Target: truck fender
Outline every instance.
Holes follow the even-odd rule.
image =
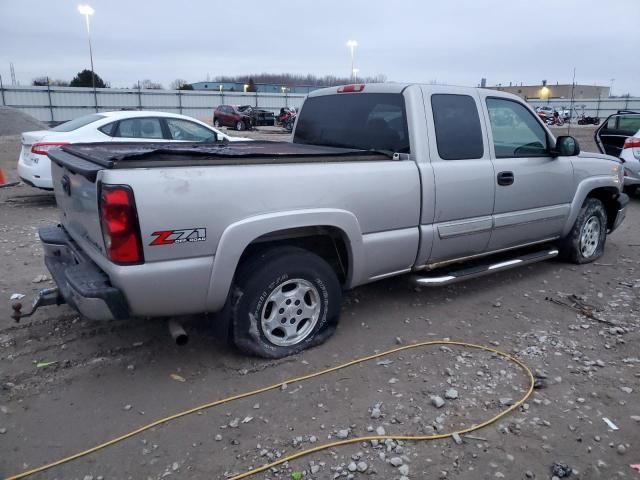
[[[570,212],[562,232],[562,237],[568,235],[572,228],[581,209],[584,202],[591,192],[599,188],[613,188],[619,191],[619,185],[614,177],[610,175],[599,175],[584,179],[579,183],[575,194],[571,204]]]
[[[206,304],[208,311],[213,312],[221,310],[225,303],[240,259],[246,248],[255,240],[264,235],[283,230],[295,228],[321,226],[335,227],[343,232],[349,257],[349,277],[346,282],[347,287],[356,284],[364,274],[362,232],[358,221],[355,215],[349,211],[337,209],[303,209],[300,210],[270,213],[246,218],[230,225],[222,233],[214,258]]]

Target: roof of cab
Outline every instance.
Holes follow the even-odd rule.
[[[402,93],[406,88],[413,87],[420,87],[426,90],[433,90],[434,93],[446,93],[448,89],[451,94],[460,94],[469,93],[480,91],[487,92],[491,92],[491,96],[509,98],[521,101],[523,100],[516,95],[498,90],[476,87],[469,87],[449,85],[433,84],[405,83],[386,82],[388,83],[378,83],[356,84],[357,85],[364,85],[364,88],[358,92],[351,92],[354,94],[361,93]],[[338,89],[342,86],[334,86],[316,90],[309,93],[308,97],[313,97],[338,94]]]

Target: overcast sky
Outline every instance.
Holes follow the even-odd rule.
[[[578,83],[613,85],[614,94],[631,93],[640,96],[640,62],[638,58],[640,43],[640,0],[462,0],[426,1],[270,0],[86,0],[96,10],[91,22],[95,71],[114,87],[128,87],[147,77],[166,86],[177,77],[192,82],[215,76],[267,72],[349,76],[350,60],[346,40],[357,39],[356,66],[363,77],[384,73],[392,81],[431,82],[476,86],[486,76],[489,85],[514,83],[539,84],[543,78],[550,83],[570,83],[574,66]],[[0,0],[0,73],[4,83],[9,83],[9,63],[14,62],[17,80],[24,85],[40,75],[69,80],[80,70],[90,66],[84,18],[77,12],[77,1],[55,0]]]

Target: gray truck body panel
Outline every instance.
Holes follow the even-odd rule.
[[[423,85],[383,84],[366,86],[365,92],[349,94],[396,93],[404,96],[411,153],[397,157],[354,162],[347,157],[336,162],[282,163],[271,162],[228,165],[143,166],[100,169],[94,182],[53,161],[52,173],[56,199],[62,211],[62,225],[77,245],[109,278],[112,285],[123,292],[133,316],[163,316],[220,311],[227,299],[240,258],[249,245],[267,236],[314,227],[329,227],[340,233],[349,255],[345,289],[414,270],[434,268],[441,264],[561,238],[570,230],[587,195],[596,188],[622,189],[620,167],[615,158],[591,153],[573,157],[496,158],[489,116],[485,101],[487,97],[507,98],[522,103],[518,97],[484,89]],[[119,266],[106,259],[98,211],[98,189],[100,184],[129,185],[134,193],[144,251],[144,264]],[[448,161],[439,157],[430,98],[434,94],[471,95],[475,101],[481,120],[484,153],[481,159]],[[207,229],[204,241],[150,247],[155,231],[190,228]],[[504,170],[514,172],[517,182],[507,187],[496,185],[496,175]],[[336,95],[335,87],[312,92],[309,97]],[[60,187],[64,175],[70,179],[71,196]]]

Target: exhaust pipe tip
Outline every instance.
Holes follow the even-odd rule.
[[[169,332],[171,336],[175,342],[177,346],[185,346],[188,342],[188,335],[181,324],[175,320],[169,320]]]

